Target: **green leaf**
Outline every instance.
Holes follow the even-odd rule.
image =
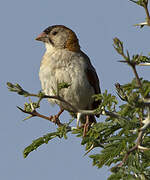
[[[23,154],[24,158],[26,158],[29,154],[30,153],[35,150],[40,146],[45,143],[46,144],[52,139],[56,137],[59,137],[60,139],[59,134],[58,132],[52,132],[54,133],[49,133],[45,135],[44,136],[37,139],[32,142],[32,144],[31,144],[24,149]]]

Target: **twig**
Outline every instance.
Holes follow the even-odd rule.
[[[118,62],[126,63],[130,66],[131,66],[135,75],[138,86],[142,89],[142,85],[139,77],[137,72],[136,67],[137,64],[136,63],[131,61],[126,61],[122,60]]]
[[[149,26],[150,26],[150,16],[148,8],[148,0],[146,1],[147,0],[143,0],[143,2],[139,3],[137,1],[131,0],[129,0],[141,6],[145,9],[146,17],[146,22],[139,23],[134,25],[135,26],[140,26],[141,28],[146,25]]]
[[[54,118],[48,117],[39,113],[35,110],[34,110],[31,112],[24,110],[21,108],[17,106],[18,109],[27,114],[30,114],[32,116],[30,117],[35,117],[36,116],[50,121],[58,125],[59,127],[63,125],[59,120],[58,118],[54,120],[52,119]]]
[[[74,111],[72,112],[76,112],[74,113],[78,112],[78,109],[70,104],[70,103],[65,100],[63,100],[65,99],[59,96],[60,95],[56,96],[53,96],[43,95],[41,99],[47,98],[48,100],[48,98],[53,99],[55,99],[65,103],[66,105],[70,106],[70,108]],[[40,97],[36,94],[30,94],[27,96],[34,97]]]
[[[116,167],[122,167],[128,158],[128,157],[130,154],[132,152],[137,149],[137,145],[136,145],[130,149],[126,154],[123,159],[122,162],[115,166]]]
[[[113,45],[115,49],[124,59],[125,60],[121,60],[118,62],[126,63],[130,66],[131,66],[134,72],[137,82],[137,84],[138,84],[141,89],[142,87],[142,85],[139,77],[136,70],[136,65],[137,63],[132,61],[130,58],[129,53],[127,50],[127,55],[125,54],[124,49],[123,42],[121,42],[118,38],[114,38],[113,41],[114,41],[114,45]]]
[[[122,162],[118,164],[114,167],[122,167],[128,158],[130,154],[134,151],[138,149],[140,149],[141,146],[140,146],[144,132],[145,131],[141,130],[138,135],[137,141],[135,145],[136,146],[134,146],[130,149],[128,151],[125,155],[122,161],[120,161]]]
[[[55,99],[60,101],[66,104],[71,108],[74,113],[82,114],[87,115],[96,115],[97,113],[99,114],[100,112],[97,112],[97,110],[81,110],[75,107],[71,104],[65,100],[64,99],[63,97],[57,96],[51,96],[45,95],[41,92],[38,93],[40,94],[36,94],[30,93],[24,90],[21,86],[17,84],[15,85],[9,82],[6,84],[8,85],[8,89],[13,92],[17,92],[20,95],[24,95],[26,97],[38,97],[39,99],[38,104],[37,102],[38,106],[36,105],[36,108],[31,108],[30,111],[24,110],[22,108],[18,107],[22,112],[29,114],[33,116],[38,116],[51,121],[51,119],[50,118],[43,115],[41,115],[36,111],[34,110],[38,107],[39,107],[39,102],[43,99],[45,98],[50,99]],[[103,106],[100,111],[102,111],[101,114],[106,116],[110,116],[114,117],[118,119],[121,119],[125,121],[128,121],[128,119],[122,117],[118,114],[114,112],[106,111]]]
[[[74,113],[79,113],[87,115],[95,115],[99,112],[96,112],[96,110],[81,110],[76,108],[68,102],[66,101],[61,97],[53,96],[49,96],[45,95],[44,98],[50,98],[58,100],[65,103],[71,107],[74,111]],[[119,119],[126,121],[130,121],[129,120],[128,118],[125,118],[114,112],[111,112],[103,109],[101,114],[107,116],[109,116]],[[20,110],[25,113],[29,114],[33,116],[36,116],[41,117],[50,121],[52,120],[48,117],[40,114],[36,111],[35,110],[31,112],[26,111],[19,107],[16,107]],[[34,96],[38,97],[37,96],[37,95],[34,94]]]
[[[128,151],[125,155],[122,161],[122,162],[115,166],[116,167],[122,167],[128,158],[130,154],[134,151],[139,149],[140,150],[144,150],[142,151],[147,150],[149,150],[149,148],[143,147],[141,145],[144,134],[144,133],[146,130],[150,125],[150,108],[148,108],[148,113],[147,117],[143,122],[144,125],[140,130],[138,134],[138,135],[135,146],[134,146],[130,149]]]
[[[143,2],[143,6],[145,10],[147,18],[146,17],[147,22],[147,26],[148,24],[150,27],[150,17],[148,8],[148,0],[147,1],[147,2]]]
[[[136,65],[132,63],[133,64],[130,64],[132,68],[135,75],[138,86],[142,89],[142,85],[139,77],[136,69]]]

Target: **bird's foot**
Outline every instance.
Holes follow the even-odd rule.
[[[84,125],[83,133],[83,137],[85,137],[87,132],[88,132],[89,126],[89,117],[90,116],[86,115],[86,123]]]
[[[51,117],[50,115],[50,119],[53,123],[57,124],[57,123],[59,119],[60,118],[56,115],[52,115]]]
[[[82,114],[81,113],[77,113],[77,129],[80,128],[79,124],[80,120]]]
[[[56,124],[61,121],[59,119],[59,118],[62,113],[64,110],[62,108],[58,113],[58,114],[50,116],[50,120]]]

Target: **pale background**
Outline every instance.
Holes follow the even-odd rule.
[[[69,136],[68,140],[53,140],[47,145],[41,146],[37,151],[33,152],[24,160],[22,153],[23,149],[35,139],[49,132],[55,130],[55,125],[39,118],[34,118],[24,122],[22,121],[26,116],[15,107],[18,105],[22,106],[26,100],[22,97],[12,93],[7,90],[6,85],[7,81],[18,83],[31,92],[36,92],[40,90],[40,84],[38,74],[41,58],[44,52],[44,48],[43,44],[34,40],[37,35],[48,26],[56,24],[62,24],[68,26],[76,32],[80,40],[80,44],[84,52],[87,53],[96,69],[100,79],[102,92],[106,89],[110,92],[116,95],[114,85],[116,82],[125,83],[131,80],[133,76],[132,71],[126,65],[116,62],[122,58],[114,51],[112,39],[117,36],[125,43],[125,47],[128,48],[130,53],[142,53],[146,55],[150,52],[149,34],[150,30],[148,27],[141,29],[133,27],[133,24],[144,21],[145,14],[142,8],[135,5],[127,0],[111,0],[107,1],[103,0],[54,0],[46,0],[42,1],[36,0],[28,0],[24,1],[18,0],[4,0],[0,2],[0,45],[1,49],[0,56],[0,90],[1,94],[0,109],[1,114],[0,135],[0,179],[5,180],[23,180],[30,179],[43,180],[55,179],[78,180],[82,179],[90,180],[92,179],[97,180],[101,179],[106,180],[109,174],[109,168],[105,167],[101,169],[92,166],[92,160],[87,157],[83,157],[84,152],[84,147],[80,147],[80,139],[72,135]],[[47,115],[56,113],[56,107],[50,107],[48,103],[43,103],[40,111]],[[148,80],[150,76],[149,67],[141,67],[137,69],[140,71],[140,76],[144,76]],[[67,121],[68,117],[67,113],[61,118]]]

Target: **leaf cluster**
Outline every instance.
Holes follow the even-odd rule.
[[[64,124],[63,126],[59,127],[58,127],[56,132],[49,133],[45,135],[42,137],[38,138],[34,140],[33,140],[32,144],[31,144],[24,149],[23,154],[24,158],[26,158],[29,154],[30,153],[35,150],[39,147],[44,144],[46,144],[51,140],[57,137],[57,138],[61,139],[62,138],[67,139],[67,132],[71,131],[70,130],[70,128],[68,124]]]

